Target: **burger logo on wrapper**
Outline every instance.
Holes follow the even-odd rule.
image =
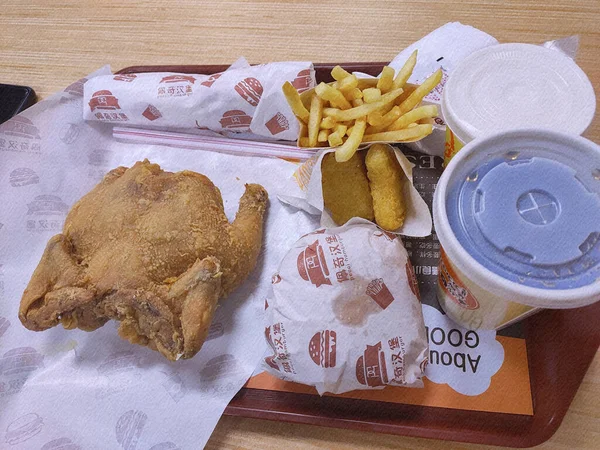
[[[0,151],[9,151],[21,153],[41,153],[41,148],[40,143],[41,137],[38,128],[27,118],[21,115],[17,115],[6,122],[0,124]]]
[[[83,78],[79,80],[78,80],[70,85],[66,88],[65,87],[64,92],[68,93],[73,96],[79,97],[83,97],[84,93],[84,85],[88,80],[87,78]]]
[[[11,445],[16,445],[25,442],[41,432],[44,424],[43,420],[37,413],[30,413],[22,416],[10,423],[6,429],[5,440],[6,444]]]
[[[417,279],[412,265],[408,259],[405,267],[409,286],[412,292],[419,301],[421,300],[419,287]]]
[[[329,278],[328,279],[329,273],[322,246],[320,245],[318,239],[312,244],[310,245],[298,255],[297,262],[297,266],[299,274],[304,281],[309,281],[318,288],[322,285],[330,285],[332,284]]]
[[[259,102],[263,92],[263,87],[258,79],[251,77],[249,77],[237,83],[234,89],[238,94],[252,106],[257,106]]]
[[[209,88],[213,85],[216,80],[222,76],[222,73],[218,73],[211,75],[208,79],[202,82],[201,85]]]
[[[137,76],[136,74],[118,74],[113,77],[114,81],[131,82],[138,77]]]
[[[239,110],[232,110],[224,113],[220,121],[221,127],[225,129],[230,129],[243,131],[249,129],[252,118],[243,111]]]
[[[269,121],[267,121],[265,125],[271,134],[274,135],[289,129],[289,123],[286,117],[282,113],[278,112]]]
[[[29,347],[19,347],[4,353],[3,357],[0,360],[0,375],[9,376],[20,374],[27,374],[39,368],[44,367],[43,361],[44,357],[36,349]]]
[[[206,366],[200,372],[200,377],[202,381],[204,389],[209,389],[216,393],[236,392],[247,378],[247,375],[243,368],[237,360],[232,354],[224,354],[213,358],[207,362]]]
[[[394,297],[386,285],[382,278],[378,278],[371,281],[368,285],[366,289],[366,294],[370,297],[384,310],[394,301]]]
[[[147,420],[147,416],[143,411],[129,410],[120,417],[115,427],[116,438],[118,442],[124,450],[135,450]]]
[[[9,180],[11,187],[20,187],[34,184],[38,184],[40,180],[38,176],[32,169],[26,168],[17,168],[10,173]]]
[[[111,91],[105,90],[102,90],[95,92],[89,102],[89,105],[92,112],[97,109],[104,110],[117,110],[122,108],[119,105],[118,100],[112,93]]]
[[[296,77],[291,83],[298,92],[301,93],[311,88],[313,84],[311,73],[310,69],[306,69],[299,72]]]
[[[62,437],[64,438],[55,439],[45,444],[40,450],[81,450],[80,446],[73,443],[70,438]]]
[[[96,398],[103,399],[116,394],[121,393],[140,383],[139,373],[140,357],[131,351],[122,351],[109,354],[97,368],[98,375],[97,384],[98,387],[95,393]]]
[[[158,109],[154,106],[149,104],[147,108],[146,108],[142,114],[142,116],[151,121],[153,121],[162,117],[162,115]]]
[[[185,75],[180,74],[176,75],[172,75],[164,77],[161,79],[160,83],[182,83],[194,84],[196,80],[196,78],[192,76],[188,75]]]
[[[62,201],[60,197],[52,195],[40,195],[35,197],[33,201],[27,204],[28,210],[26,215],[66,215],[68,211],[68,206]]]
[[[367,345],[363,355],[357,360],[356,367],[356,377],[359,383],[371,387],[383,386],[388,384],[388,379],[384,351],[383,353],[381,342],[380,342],[375,345]]]
[[[162,78],[158,87],[158,97],[175,97],[188,96],[192,94],[192,86],[195,82],[196,78],[190,75],[176,74],[178,75],[170,75]]]
[[[119,352],[116,352],[106,357],[104,361],[97,369],[98,373],[105,376],[112,376],[121,373],[129,372],[137,368],[140,362],[138,357],[133,351],[123,351]]]
[[[92,112],[97,111],[94,115],[95,118],[102,121],[128,121],[129,119],[125,113],[121,112],[115,112],[121,110],[118,100],[112,93],[111,91],[105,90],[100,90],[93,94],[88,104]]]
[[[310,357],[315,364],[321,367],[326,368],[335,367],[336,363],[336,346],[337,336],[335,331],[329,330],[324,330],[316,333],[310,340],[308,349]]]
[[[62,227],[63,222],[68,210],[68,206],[64,203],[60,197],[53,195],[39,195],[34,198],[32,202],[27,203],[27,213],[26,224],[27,231],[36,232],[59,231]]]

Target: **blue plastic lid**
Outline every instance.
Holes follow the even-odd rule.
[[[511,140],[500,139],[474,154],[455,171],[449,184],[446,205],[449,223],[457,239],[467,252],[484,267],[506,279],[527,286],[546,289],[571,289],[589,285],[600,279],[600,152],[590,154],[540,137],[530,136]]]

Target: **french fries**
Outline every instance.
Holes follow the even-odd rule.
[[[292,111],[301,123],[301,133],[298,139],[298,145],[302,147],[336,147],[335,159],[339,162],[349,161],[362,143],[378,141],[391,142],[412,142],[423,138],[432,132],[432,119],[438,115],[437,107],[432,105],[419,106],[426,95],[441,81],[442,74],[441,70],[436,71],[420,85],[407,83],[417,62],[417,50],[410,55],[404,66],[397,73],[389,66],[384,67],[379,78],[358,78],[337,65],[330,73],[335,81],[331,83],[321,83],[313,89],[299,94],[289,82],[284,83],[282,89]]]
[[[390,142],[403,142],[414,141],[415,139],[424,137],[431,134],[433,128],[431,124],[420,124],[402,130],[382,132],[373,134],[363,135],[362,142],[375,142],[379,141]]]
[[[311,100],[311,104],[310,108],[308,124],[308,142],[310,147],[317,147],[317,140],[321,122],[323,109],[323,102],[319,96],[313,96]]]
[[[385,66],[382,71],[381,75],[377,84],[377,88],[383,93],[385,93],[391,90],[393,86],[395,71],[390,66]],[[401,87],[403,86],[398,86]]]
[[[309,113],[302,101],[299,94],[290,82],[286,81],[282,88],[284,94],[292,111],[302,122],[306,123],[309,117]]]
[[[408,59],[407,61],[398,73],[396,77],[393,82],[393,88],[403,88],[407,81],[410,77],[415,66],[417,61],[417,50],[415,50]]]

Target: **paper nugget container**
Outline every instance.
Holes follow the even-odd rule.
[[[335,151],[335,149],[323,149],[312,158],[301,165],[295,172],[289,183],[297,185],[287,191],[294,194],[279,193],[278,198],[285,203],[315,215],[321,214],[321,227],[338,227],[324,205],[322,183],[321,163],[324,156],[328,153]],[[408,182],[403,182],[403,195],[406,206],[406,216],[403,226],[392,233],[415,237],[424,237],[430,235],[432,230],[432,217],[429,208],[413,184],[412,170],[414,166],[398,148],[392,147]],[[370,147],[364,147],[358,151],[366,151]]]

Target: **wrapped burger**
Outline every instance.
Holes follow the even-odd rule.
[[[299,131],[299,127],[281,90],[281,85],[288,81],[301,92],[315,85],[314,69],[311,62],[279,62],[250,66],[244,59],[240,59],[224,72],[208,75],[164,72],[106,75],[95,77],[87,81],[83,87],[83,114],[85,120],[132,126],[211,130],[217,132],[250,133],[270,139],[296,140]]]
[[[266,301],[266,322],[265,335],[271,350],[264,360],[264,368],[273,375],[285,380],[315,386],[319,393],[341,393],[357,389],[381,388],[386,385],[422,387],[421,379],[427,362],[428,348],[417,283],[406,251],[397,235],[385,232],[370,222],[354,218],[341,227],[318,230],[299,239],[282,261],[278,272],[273,276],[271,292]]]

